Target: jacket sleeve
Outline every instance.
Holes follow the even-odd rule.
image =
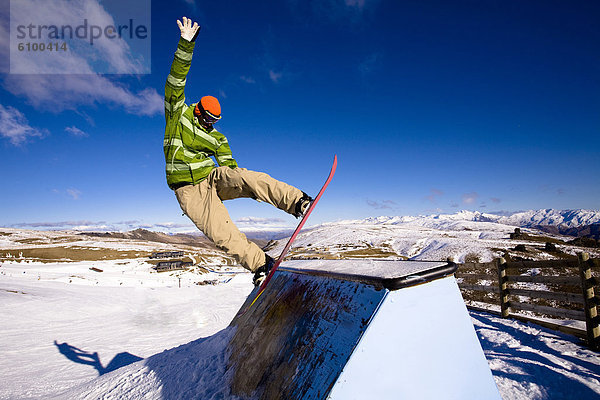
[[[171,120],[178,120],[184,108],[185,104],[184,88],[186,83],[186,77],[190,67],[194,48],[195,42],[190,42],[180,37],[171,68],[165,86],[165,99],[164,103],[165,109],[165,117],[168,123]]]
[[[220,166],[228,166],[231,168],[235,168],[238,166],[236,160],[232,156],[232,152],[228,143],[227,139],[224,135],[217,131],[213,131],[212,134],[219,142],[219,146],[215,153],[215,158]]]

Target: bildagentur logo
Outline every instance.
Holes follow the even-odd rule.
[[[10,6],[10,73],[17,74],[90,74],[94,73],[141,74],[151,73],[150,58],[151,40],[151,29],[150,0],[12,0]]]

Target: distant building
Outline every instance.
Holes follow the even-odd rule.
[[[153,252],[151,256],[150,257],[151,259],[164,258],[168,258],[181,257],[185,256],[183,251],[174,251],[172,252]]]
[[[182,270],[192,266],[192,262],[186,262],[178,260],[179,261],[171,261],[159,262],[154,268],[157,272],[161,272],[175,270]]]

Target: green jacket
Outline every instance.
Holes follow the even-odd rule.
[[[169,187],[173,189],[182,184],[196,184],[205,179],[216,166],[211,156],[215,158],[219,166],[237,167],[226,137],[215,129],[209,131],[200,125],[192,113],[196,104],[195,102],[189,106],[185,104],[184,90],[186,79],[190,66],[195,43],[180,38],[165,88],[165,110],[166,126],[163,146],[166,163],[166,176]]]

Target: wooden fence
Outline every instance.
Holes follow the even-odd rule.
[[[596,351],[600,350],[600,317],[597,312],[600,301],[599,279],[600,267],[600,260],[592,260],[585,252],[576,258],[564,260],[538,261],[507,261],[502,258],[490,263],[469,263],[461,264],[456,274],[462,294],[468,306],[475,309],[478,302],[500,306],[500,316],[535,322],[548,327],[579,336],[587,340],[588,346]],[[534,320],[533,316],[540,316],[586,322],[586,331],[546,321]]]

